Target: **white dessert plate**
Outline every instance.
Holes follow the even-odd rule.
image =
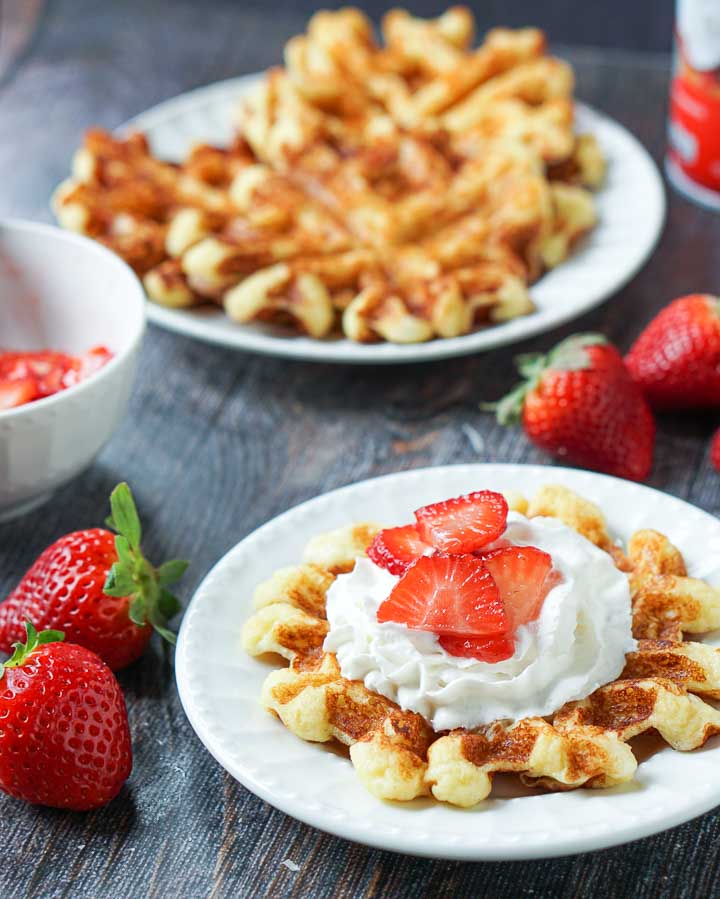
[[[448,859],[497,860],[550,857],[599,849],[653,834],[684,822],[720,804],[720,738],[713,738],[700,750],[683,754],[661,744],[640,764],[634,782],[608,790],[582,790],[554,794],[534,793],[513,787],[517,779],[498,777],[491,798],[466,811],[425,798],[406,803],[381,802],[365,791],[347,758],[323,744],[308,744],[294,736],[259,704],[260,687],[273,666],[245,655],[240,644],[241,625],[251,613],[253,588],[280,566],[299,562],[304,544],[314,534],[364,519],[390,525],[407,522],[417,506],[480,488],[513,489],[531,494],[544,483],[561,483],[601,505],[613,534],[625,540],[636,529],[649,526],[666,533],[685,555],[690,573],[720,587],[720,520],[676,498],[630,482],[583,471],[537,466],[476,464],[404,472],[354,484],[310,500],[270,521],[238,544],[215,567],[200,586],[185,615],[177,646],[176,671],[179,693],[190,722],[207,749],[231,775],[264,800],[293,817],[335,835],[388,850]]]
[[[608,159],[608,179],[597,198],[600,223],[568,261],[541,279],[530,291],[538,310],[527,316],[460,337],[410,345],[384,343],[365,345],[344,339],[320,340],[290,334],[266,324],[236,325],[219,309],[210,305],[189,310],[172,310],[149,302],[148,316],[155,324],[194,338],[246,351],[325,362],[377,364],[425,361],[473,353],[516,342],[551,329],[581,315],[610,297],[634,276],[649,257],[662,230],[665,214],[665,194],[657,168],[643,146],[622,126],[588,106],[577,103],[577,127],[596,135]],[[192,91],[162,103],[130,120],[124,127],[138,128],[146,133],[157,156],[179,162],[197,141],[225,145],[232,138],[234,113],[240,97],[262,76],[256,74],[223,81]]]

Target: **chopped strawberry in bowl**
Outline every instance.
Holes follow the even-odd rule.
[[[81,355],[75,356],[60,352],[47,350],[35,351],[5,351],[0,348],[0,412],[51,396],[78,384],[95,373],[113,358],[113,354],[107,347],[98,346]]]
[[[83,471],[114,433],[124,414],[131,390],[145,323],[145,299],[142,286],[133,271],[112,253],[92,241],[42,224],[0,220],[0,466],[0,522],[23,513],[46,501],[56,489]]]

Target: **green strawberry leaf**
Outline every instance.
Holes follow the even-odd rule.
[[[158,632],[166,641],[172,645],[176,645],[177,639],[176,634],[163,626],[162,625],[154,624],[153,626],[156,632]]]
[[[150,624],[165,640],[175,644],[175,634],[167,627],[169,620],[182,610],[181,602],[166,587],[181,579],[190,564],[186,561],[177,559],[171,560],[156,568],[145,558],[141,548],[142,530],[136,506],[128,485],[123,482],[113,490],[110,500],[112,514],[107,520],[107,524],[116,531],[115,544],[117,559],[108,572],[104,588],[105,594],[112,597],[130,597],[128,615],[131,621],[141,627]]]
[[[164,619],[169,620],[181,611],[182,606],[178,598],[173,594],[165,589],[161,589],[159,594],[158,603],[158,608]]]
[[[115,487],[110,498],[112,517],[114,528],[118,533],[126,538],[132,550],[139,552],[142,535],[141,526],[136,507],[129,486],[124,482]]]
[[[64,635],[62,631],[49,629],[38,632],[30,620],[25,621],[26,639],[25,643],[17,641],[13,645],[13,652],[10,658],[0,665],[0,680],[3,676],[6,668],[19,667],[24,663],[30,654],[40,646],[50,643],[64,641]]]
[[[38,645],[42,645],[54,642],[62,642],[65,635],[63,631],[52,629],[49,629],[42,631],[38,634],[37,641]]]
[[[145,599],[140,595],[136,595],[130,602],[128,612],[129,617],[132,622],[139,626],[144,626],[147,622]]]
[[[121,562],[113,564],[108,574],[103,590],[106,595],[119,598],[132,595],[136,593],[138,588],[137,584],[130,569]]]
[[[132,568],[134,560],[133,557],[128,540],[123,535],[116,535],[115,540],[115,547],[120,563],[128,568]]]
[[[162,564],[157,570],[159,583],[164,586],[172,584],[179,580],[184,574],[189,566],[189,562],[185,560],[171,560]]]
[[[515,362],[519,372],[525,379],[534,379],[540,376],[547,364],[547,355],[540,353],[530,353],[528,354],[521,354],[515,357]]]

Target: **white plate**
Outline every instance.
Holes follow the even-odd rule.
[[[403,472],[348,486],[309,501],[272,520],[241,542],[220,561],[202,583],[185,615],[177,646],[176,673],[181,700],[192,725],[211,754],[240,782],[268,803],[305,822],[333,834],[384,849],[434,857],[471,860],[529,859],[593,850],[633,840],[685,822],[720,803],[720,738],[712,738],[703,749],[684,754],[665,747],[641,763],[633,783],[605,791],[591,790],[490,799],[467,811],[427,799],[404,803],[384,803],[365,792],[348,759],[322,745],[302,742],[259,705],[260,686],[272,667],[245,654],[240,647],[241,625],[252,612],[253,587],[279,567],[299,561],[303,547],[310,535],[363,519],[392,525],[408,521],[417,506],[484,487],[533,493],[542,483],[559,482],[602,505],[613,533],[625,540],[637,528],[649,526],[665,532],[684,554],[691,573],[720,586],[720,521],[683,501],[630,482],[583,471],[537,466],[477,464]]]
[[[541,279],[530,291],[538,310],[533,314],[461,337],[405,346],[387,343],[364,345],[341,339],[326,341],[294,336],[262,324],[239,325],[230,321],[221,310],[210,306],[192,310],[171,310],[150,302],[147,315],[154,323],[189,336],[245,351],[328,362],[379,364],[422,361],[463,355],[517,342],[576,318],[610,297],[635,275],[651,253],[662,230],[665,214],[665,196],[659,173],[647,152],[629,132],[608,117],[582,104],[577,104],[578,129],[595,133],[609,161],[607,183],[597,195],[600,224],[568,261]],[[232,136],[232,118],[239,99],[260,76],[253,75],[227,80],[189,92],[146,111],[125,124],[145,131],[157,156],[175,161],[181,160],[195,142],[227,144]]]

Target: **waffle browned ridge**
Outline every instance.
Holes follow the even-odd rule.
[[[198,144],[178,165],[156,159],[141,133],[118,137],[98,129],[90,130],[74,158],[72,176],[57,189],[53,205],[61,225],[95,238],[122,256],[142,277],[150,299],[174,309],[216,302],[235,322],[269,322],[318,338],[342,335],[354,341],[411,343],[453,337],[533,311],[529,288],[544,272],[564,262],[579,238],[595,226],[597,217],[592,192],[602,184],[606,164],[594,137],[574,131],[573,72],[566,63],[547,54],[545,35],[536,29],[493,29],[473,48],[474,21],[469,10],[455,6],[436,19],[423,20],[394,9],[382,21],[383,43],[376,42],[369,20],[356,8],[316,13],[305,31],[286,44],[283,66],[269,70],[237,107],[235,140],[228,149]]]

